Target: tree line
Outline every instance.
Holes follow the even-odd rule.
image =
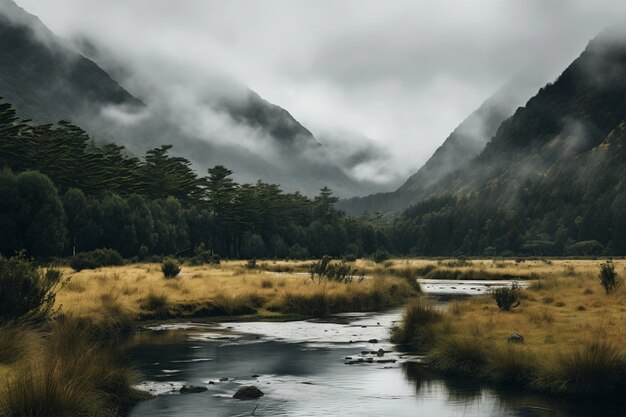
[[[98,146],[82,129],[67,122],[50,125],[40,125],[20,119],[9,104],[0,104],[0,253],[9,256],[22,249],[33,257],[67,256],[100,248],[115,249],[125,257],[145,259],[153,255],[192,256],[202,250],[230,258],[288,258],[295,259],[370,255],[382,251],[401,256],[586,256],[626,254],[626,186],[620,174],[626,171],[623,129],[601,154],[564,161],[544,175],[528,178],[519,184],[512,204],[506,186],[486,187],[466,196],[440,195],[421,201],[395,216],[384,216],[380,213],[367,213],[358,218],[347,216],[335,207],[337,199],[327,187],[312,199],[299,193],[286,193],[277,185],[268,183],[240,184],[233,179],[231,170],[219,165],[208,169],[205,176],[198,175],[188,160],[170,154],[172,146],[166,145],[147,151],[142,158],[131,155],[121,146],[110,144]]]
[[[384,246],[385,237],[370,224],[346,216],[333,207],[337,199],[328,188],[323,188],[314,199],[298,193],[284,193],[278,185],[264,183],[240,184],[233,180],[231,171],[220,165],[208,169],[206,177],[198,175],[188,160],[170,154],[171,144],[149,150],[141,159],[131,155],[121,146],[110,144],[99,146],[80,128],[67,122],[50,125],[39,125],[20,119],[10,104],[1,104],[0,109],[0,235],[0,252],[8,256],[24,248],[29,255],[41,258],[60,256],[102,248],[116,249],[126,258],[171,255],[191,256],[201,248],[225,257],[240,258],[301,258],[369,254]]]

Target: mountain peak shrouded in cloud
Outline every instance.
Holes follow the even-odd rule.
[[[101,66],[77,52],[76,47],[57,37],[39,20],[8,0],[0,0],[0,96],[15,105],[20,115],[41,123],[55,123],[60,120],[70,120],[87,130],[97,141],[116,142],[139,154],[152,147],[170,143],[174,145],[174,153],[188,157],[201,172],[216,164],[223,164],[235,171],[238,180],[252,182],[259,180],[280,184],[287,190],[315,194],[322,186],[329,186],[342,196],[365,191],[362,187],[325,159],[324,150],[314,136],[287,111],[265,100],[248,88],[212,71],[206,72],[181,68],[176,62],[160,61],[160,65],[142,67],[146,72],[136,72],[137,67],[127,66],[122,53],[119,60],[109,51],[103,54],[95,41],[80,43],[95,60],[104,56]],[[104,69],[111,65],[125,87],[120,86]]]
[[[143,103],[122,88],[94,63],[81,56],[58,40],[36,17],[29,14],[9,0],[0,0],[0,7],[0,70],[0,95],[18,107],[21,115],[45,123],[53,123],[65,118],[79,120],[90,112],[97,111],[99,106],[105,105],[116,106],[125,106],[129,111],[134,107],[141,107]]]
[[[429,159],[419,170],[408,178],[396,191],[376,194],[360,198],[353,198],[339,202],[339,206],[348,213],[355,214],[360,214],[366,211],[376,211],[389,212],[404,209],[417,200],[426,190],[448,175],[464,168],[469,165],[473,158],[479,155],[502,122],[510,116],[532,96],[542,82],[529,75],[521,75],[514,78],[490,97],[476,110],[456,127]]]

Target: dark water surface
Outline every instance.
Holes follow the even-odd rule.
[[[382,356],[370,353],[378,350],[393,351],[394,347],[388,341],[388,331],[394,320],[399,320],[400,311],[387,313],[341,315],[333,322],[305,321],[281,323],[236,323],[217,325],[202,325],[162,326],[138,336],[129,351],[147,380],[141,386],[158,395],[154,399],[139,404],[131,413],[131,417],[177,416],[440,416],[587,417],[625,417],[625,409],[602,408],[598,405],[550,399],[541,396],[490,389],[470,380],[442,379],[432,375],[412,357],[389,351]],[[239,386],[253,383],[266,394],[258,400],[242,401],[231,398]],[[176,392],[183,384],[205,386],[209,391],[195,394],[180,394]],[[345,357],[368,360],[373,362],[347,365]],[[376,361],[395,359],[393,363],[380,363]]]

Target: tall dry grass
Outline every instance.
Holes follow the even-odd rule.
[[[15,340],[14,346],[21,346],[19,357],[10,358],[15,361],[11,369],[0,384],[0,416],[6,417],[27,416],[71,417],[78,416],[98,416],[106,417],[118,415],[120,411],[145,396],[134,390],[132,386],[137,380],[137,375],[131,366],[123,361],[115,349],[93,341],[91,329],[83,323],[74,320],[60,319],[55,321],[50,329],[35,330],[27,328],[14,329],[10,332],[19,332],[21,336]]]
[[[312,282],[307,273],[288,272],[284,273],[267,272],[267,265],[275,265],[277,269],[309,269],[311,262],[275,263],[264,262],[256,269],[247,268],[244,261],[230,261],[212,266],[183,266],[180,274],[174,278],[165,280],[158,264],[138,264],[74,272],[68,269],[63,271],[70,280],[57,296],[57,305],[64,314],[77,317],[86,317],[106,329],[124,329],[137,320],[243,315],[274,314],[278,313],[317,316],[339,312],[376,310],[402,304],[409,297],[415,294],[419,289],[414,277],[392,273],[349,283],[334,282],[330,281],[319,284]]]
[[[412,314],[410,306],[401,327],[414,329],[412,333],[430,337],[426,344],[430,346],[427,356],[432,367],[445,372],[467,374],[494,382],[559,394],[607,397],[613,400],[626,397],[626,291],[622,286],[607,295],[598,281],[601,261],[552,260],[550,264],[538,261],[518,263],[517,267],[525,272],[541,275],[528,288],[520,292],[520,306],[508,312],[500,311],[492,297],[484,296],[454,301],[439,320],[423,324],[423,314]],[[513,331],[524,336],[524,344],[511,344],[507,338]],[[624,260],[614,261],[616,271],[623,277],[626,273]],[[413,341],[415,349],[424,347],[424,340]],[[493,268],[508,269],[516,266],[506,265]]]

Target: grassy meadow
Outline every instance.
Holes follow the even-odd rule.
[[[309,270],[313,261],[258,261],[253,269],[246,261],[224,261],[217,265],[181,265],[182,271],[174,278],[165,278],[159,263],[140,263],[75,271],[67,267],[61,268],[64,283],[57,292],[54,307],[55,317],[43,323],[0,325],[0,416],[116,416],[143,396],[131,387],[138,379],[138,375],[116,347],[121,339],[146,321],[161,320],[273,319],[278,320],[328,315],[337,312],[378,310],[407,303],[404,323],[392,332],[395,340],[427,354],[425,361],[432,367],[443,372],[467,374],[494,382],[550,392],[592,395],[611,393],[624,389],[626,370],[626,286],[622,285],[610,295],[604,293],[597,279],[600,261],[583,260],[461,260],[396,259],[378,263],[367,260],[358,260],[349,264],[360,272],[347,282],[310,280]],[[512,279],[532,280],[520,294],[521,304],[509,312],[501,312],[489,295],[451,302],[446,309],[434,308],[416,284],[418,278],[443,279]],[[506,339],[514,331],[524,336],[524,344],[511,344]],[[617,273],[626,278],[626,261],[614,261]]]
[[[63,276],[68,280],[57,296],[57,306],[61,314],[86,319],[105,326],[125,326],[137,321],[159,319],[193,318],[245,316],[249,318],[266,318],[290,316],[322,316],[336,312],[377,310],[402,304],[407,298],[415,294],[415,287],[406,279],[399,276],[379,274],[362,280],[356,277],[349,283],[327,281],[321,284],[312,282],[308,273],[311,262],[262,262],[254,269],[247,268],[244,261],[226,261],[218,265],[182,266],[182,270],[175,278],[164,279],[160,264],[135,264],[75,272],[68,268],[63,268]]]
[[[550,261],[500,262],[498,267],[488,268],[515,274],[532,274],[536,279],[519,293],[520,305],[508,312],[500,311],[494,299],[488,295],[453,301],[445,311],[437,310],[424,299],[410,303],[405,312],[404,322],[393,333],[395,341],[409,344],[426,355],[425,361],[432,367],[446,373],[471,375],[488,381],[557,394],[570,394],[624,398],[626,387],[626,287],[623,283],[607,295],[599,283],[598,275],[602,261],[582,260],[552,260]],[[614,261],[615,269],[622,282],[626,276],[626,260]],[[511,343],[508,339],[512,332],[523,336],[524,343]],[[473,261],[482,266],[491,261]]]

